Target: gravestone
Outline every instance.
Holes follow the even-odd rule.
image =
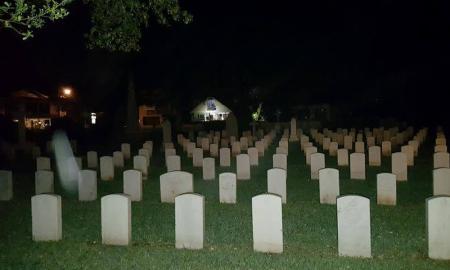
[[[344,148],[337,150],[337,165],[340,166],[349,166],[349,161],[348,150]]]
[[[405,153],[406,154],[407,162],[407,166],[414,166],[414,149],[409,145],[403,145],[405,146],[401,146],[401,152]]]
[[[288,150],[286,148],[282,147],[278,146],[280,147],[276,147],[276,149],[275,153],[278,154],[283,154],[288,155]]]
[[[365,154],[361,153],[353,153],[351,154],[350,155],[350,177],[351,179],[364,180],[366,179],[365,171]]]
[[[181,194],[195,191],[194,190],[193,181],[193,175],[190,173],[182,171],[174,171],[170,172],[160,175],[160,190],[161,202],[166,203],[175,203],[175,197]]]
[[[369,166],[381,166],[381,148],[378,146],[373,146],[369,147]]]
[[[349,135],[345,135],[347,136],[344,136],[344,148],[350,151],[353,150],[353,137]]]
[[[259,160],[258,151],[255,147],[251,147],[249,148],[248,148],[247,152],[249,156],[250,164],[252,166],[258,166],[259,164]]]
[[[329,150],[331,141],[331,138],[327,137],[324,137],[322,141],[322,146],[324,151],[327,150]]]
[[[264,156],[265,149],[264,146],[264,142],[262,141],[258,141],[255,143],[255,147],[256,147],[258,151],[258,155],[262,157]]]
[[[241,152],[241,146],[239,141],[236,141],[232,143],[232,152],[233,156],[239,155]]]
[[[187,156],[190,158],[194,157],[193,156],[193,152],[196,147],[195,148],[195,143],[193,142],[191,142],[187,144]]]
[[[142,199],[142,172],[137,170],[127,170],[123,172],[123,194],[128,195],[131,201],[141,201]]]
[[[142,148],[138,150],[138,155],[141,156],[145,156],[147,162],[147,166],[151,165],[150,164],[150,154],[148,150],[143,148]]]
[[[351,195],[346,196],[341,196],[337,198],[337,212],[338,234],[338,248],[339,256],[358,257],[364,257],[368,258],[371,257],[371,245],[370,212],[370,199],[361,196]]]
[[[280,168],[286,170],[287,170],[287,155],[283,154],[274,154],[273,157],[273,168]]]
[[[248,154],[240,154],[236,156],[236,160],[237,180],[250,180],[251,176],[250,169],[250,163]]]
[[[51,171],[50,158],[41,156],[36,158],[36,169],[37,171],[42,170],[46,170]]]
[[[46,193],[54,193],[54,173],[51,171],[39,170],[35,172],[35,193],[36,195]]]
[[[286,180],[287,177],[286,170],[278,168],[272,168],[267,171],[267,183],[268,191],[266,192],[270,193],[275,194],[280,196],[282,200],[282,203],[287,203]]]
[[[220,203],[235,204],[236,202],[236,174],[232,173],[223,173],[219,174],[219,189]]]
[[[445,145],[436,145],[434,148],[434,152],[447,152],[447,146]]]
[[[108,181],[113,180],[114,178],[114,174],[113,157],[109,156],[104,156],[100,157],[100,176],[101,180]]]
[[[396,176],[395,174],[387,173],[381,173],[377,174],[377,204],[382,205],[396,205],[397,198],[396,185]]]
[[[201,141],[201,147],[203,151],[209,151],[209,144],[210,146],[209,138],[202,138]]]
[[[62,239],[62,226],[61,203],[61,196],[52,194],[40,194],[32,197],[31,200],[32,229],[32,237],[33,241],[57,241]]]
[[[210,156],[213,157],[218,157],[218,153],[219,149],[218,148],[218,144],[211,144],[210,147]]]
[[[176,249],[202,249],[204,244],[205,218],[205,205],[204,196],[197,194],[189,193],[180,195],[175,198],[175,229]]]
[[[147,179],[148,175],[148,171],[147,160],[145,156],[134,156],[133,159],[133,169],[138,170],[142,173],[142,179],[145,180]]]
[[[292,118],[290,124],[290,134],[289,141],[294,142],[298,141],[299,140],[297,135],[296,120],[295,118]]]
[[[365,147],[364,142],[361,141],[357,141],[355,144],[355,152],[358,153],[365,153]]]
[[[90,169],[96,169],[98,166],[98,156],[96,151],[88,151],[87,154],[87,167]]]
[[[258,252],[277,253],[283,253],[283,237],[282,214],[282,200],[280,196],[272,194],[262,194],[252,198],[252,213],[253,235],[253,249]]]
[[[331,156],[335,156],[337,155],[338,147],[338,143],[336,142],[331,142],[329,148],[329,155]]]
[[[129,143],[122,143],[121,146],[121,151],[123,155],[123,158],[126,159],[130,159],[131,157],[131,147]]]
[[[172,140],[172,130],[171,123],[170,121],[166,119],[162,124],[163,140],[164,143],[173,141]]]
[[[450,196],[434,196],[426,200],[426,220],[428,251],[428,257],[432,259],[446,260],[450,260]]]
[[[401,152],[397,152],[392,154],[391,166],[392,168],[392,174],[396,174],[396,180],[399,181],[407,181],[407,165],[406,154]]]
[[[433,194],[434,196],[441,195],[445,195],[450,196],[450,168],[438,168],[433,170]]]
[[[230,167],[231,165],[230,148],[220,148],[219,152],[220,158],[220,166],[223,167]]]
[[[166,162],[167,172],[176,171],[182,170],[181,169],[181,160],[180,156],[176,155],[171,155],[166,158]]]
[[[13,191],[12,172],[10,171],[4,170],[0,170],[0,201],[8,201],[12,199],[13,197]]]
[[[246,137],[241,137],[240,140],[240,144],[241,150],[246,151],[248,148],[248,138]]]
[[[203,159],[202,170],[203,180],[214,180],[215,178],[215,159],[210,157],[211,158],[205,158]]]
[[[203,150],[200,148],[195,148],[193,151],[193,166],[196,167],[202,167],[203,159]]]
[[[311,146],[312,147],[308,147],[305,149],[306,163],[308,165],[312,164],[311,163],[311,155],[315,153],[317,153],[317,147]]]
[[[311,167],[310,165],[311,173],[311,179],[314,180],[318,180],[319,178],[319,170],[325,168],[325,155],[322,153],[315,153],[311,155]]]
[[[94,170],[81,170],[79,171],[78,180],[78,200],[81,201],[92,201],[97,199],[97,172]]]
[[[114,167],[121,168],[125,167],[124,166],[124,156],[123,152],[119,151],[115,151],[114,153],[113,151],[113,158],[112,156]]]
[[[391,142],[389,141],[383,141],[382,144],[382,155],[385,156],[390,156],[391,154]]]
[[[129,245],[131,242],[131,228],[132,230],[131,221],[131,201],[129,196],[122,194],[111,194],[101,198],[101,227],[102,243],[106,245]]]
[[[336,204],[336,198],[340,195],[339,174],[339,170],[332,168],[325,168],[320,170],[319,171],[319,180],[320,202],[322,204]]]
[[[433,154],[433,167],[434,169],[439,168],[450,168],[450,154],[445,152],[439,152]]]

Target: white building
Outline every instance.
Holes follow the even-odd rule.
[[[191,117],[192,121],[196,122],[217,121],[222,121],[226,119],[231,111],[230,109],[214,98],[209,97],[204,101],[202,102],[191,111]]]

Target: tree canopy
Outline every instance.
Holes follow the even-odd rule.
[[[131,52],[140,50],[140,41],[142,37],[142,30],[147,27],[152,23],[156,23],[164,25],[169,25],[174,22],[188,23],[192,20],[192,16],[186,11],[181,9],[178,0],[82,0],[90,8],[91,30],[86,34],[87,40],[86,44],[88,48],[99,48],[111,51]],[[72,2],[81,0],[35,0],[30,1],[22,0],[12,0],[0,3],[0,28],[5,28],[13,30],[25,40],[33,37],[36,30],[44,27],[47,23],[62,19],[69,15],[70,5]]]

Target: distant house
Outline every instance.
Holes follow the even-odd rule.
[[[51,126],[53,119],[68,117],[72,112],[71,107],[77,107],[75,106],[69,106],[72,101],[70,100],[58,101],[38,91],[32,90],[21,90],[13,92],[9,97],[7,97],[0,99],[0,114],[13,121],[18,123],[22,116],[25,118],[25,127],[28,129],[44,129]]]
[[[218,121],[222,121],[226,119],[231,112],[231,110],[223,104],[214,98],[209,97],[194,108],[191,112],[191,120],[194,122]]]
[[[155,106],[141,105],[140,105],[138,111],[139,109],[139,124],[141,128],[146,128],[159,127],[161,124],[163,120],[162,116],[156,108]]]

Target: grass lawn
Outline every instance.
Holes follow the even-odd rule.
[[[9,202],[0,202],[0,269],[212,269],[416,269],[450,269],[450,262],[427,259],[427,250],[425,220],[425,199],[432,195],[432,148],[429,144],[421,148],[419,156],[415,161],[416,166],[408,170],[408,182],[397,184],[397,207],[376,206],[376,174],[380,172],[390,172],[390,158],[383,158],[382,167],[367,167],[367,181],[349,180],[349,167],[340,168],[340,184],[341,194],[359,194],[371,199],[372,259],[339,258],[337,248],[337,233],[336,206],[319,204],[319,183],[309,179],[310,172],[298,144],[291,143],[288,161],[287,204],[283,206],[284,253],[277,255],[264,254],[253,252],[251,210],[251,197],[267,191],[266,172],[272,165],[273,144],[260,161],[259,168],[252,168],[252,181],[238,181],[237,192],[238,203],[234,205],[219,204],[218,177],[213,181],[202,181],[201,169],[192,167],[192,161],[182,154],[182,168],[194,174],[194,192],[204,195],[206,203],[205,218],[205,248],[199,251],[175,250],[174,204],[160,204],[159,187],[159,177],[165,170],[161,152],[156,148],[151,162],[149,179],[144,182],[143,202],[132,202],[132,245],[123,248],[101,245],[100,197],[112,193],[122,193],[122,172],[116,171],[116,179],[111,182],[98,182],[98,199],[94,202],[78,202],[75,196],[63,195],[62,207],[63,227],[63,240],[58,242],[38,243],[31,240],[31,197],[34,191],[34,166],[31,160],[19,160],[27,169],[14,173],[14,199]],[[336,158],[327,156],[327,167],[337,167]],[[216,173],[235,171],[234,163],[232,168],[217,168]],[[56,193],[62,194],[59,183],[55,183]]]

